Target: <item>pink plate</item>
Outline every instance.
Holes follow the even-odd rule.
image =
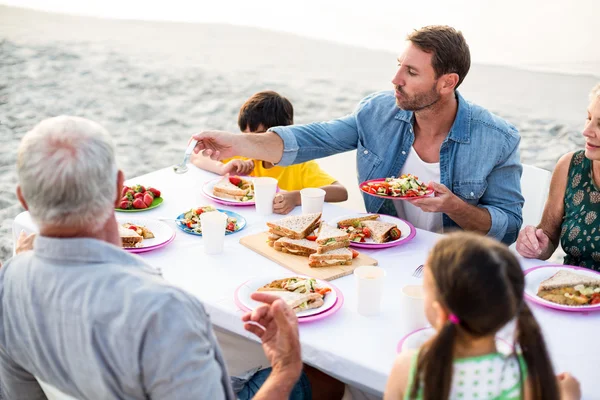
[[[422,196],[417,196],[413,197],[409,196],[390,196],[370,193],[367,191],[363,190],[363,185],[367,185],[370,183],[375,183],[384,182],[386,178],[377,178],[379,179],[374,179],[366,181],[360,184],[359,188],[362,192],[371,196],[387,199],[396,200],[402,200],[419,199],[423,198],[430,197],[434,191],[430,189],[426,191],[426,194]]]
[[[600,279],[600,273],[587,268],[565,265],[541,265],[524,270],[525,280],[525,295],[527,299],[537,304],[547,307],[563,311],[576,312],[600,311],[600,304],[579,306],[569,306],[557,304],[543,299],[537,296],[537,292],[540,282],[550,277],[560,270],[571,270],[580,271],[591,277]]]
[[[202,190],[203,195],[212,200],[218,203],[231,206],[255,206],[255,201],[253,200],[244,202],[240,201],[235,201],[217,197],[213,195],[213,189],[214,185],[220,181],[224,177],[218,177],[218,178],[208,181],[203,185]]]
[[[405,220],[396,217],[383,214],[380,214],[380,221],[392,223],[397,225],[401,232],[401,237],[396,240],[384,243],[368,242],[363,243],[350,241],[350,246],[353,247],[371,249],[376,249],[387,248],[407,243],[416,236],[416,229],[413,224]],[[347,215],[336,218],[330,221],[328,221],[332,226],[337,227],[337,222],[341,220],[351,219],[349,218],[364,216],[370,214],[357,214]]]
[[[343,305],[344,301],[344,297],[341,291],[337,287],[333,285],[329,282],[326,284],[335,290],[337,298],[335,304],[328,309],[320,313],[304,317],[298,317],[298,322],[303,323],[312,322],[327,318],[337,312]],[[246,311],[253,311],[244,305],[239,299],[238,293],[243,286],[251,280],[248,280],[240,285],[234,292],[234,302],[241,310]]]
[[[429,326],[427,327],[421,328],[413,331],[401,338],[397,345],[396,350],[397,353],[400,353],[405,342],[408,338],[413,336],[419,334],[419,333],[424,334],[429,330],[433,330],[435,329]],[[509,342],[502,338],[496,336],[496,346],[498,350],[502,353],[512,353],[513,347]]]

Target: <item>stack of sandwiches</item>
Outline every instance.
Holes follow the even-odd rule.
[[[309,258],[309,267],[325,267],[337,265],[352,265],[353,252],[348,249],[350,243],[348,234],[344,231],[321,223],[321,212],[299,216],[287,217],[277,221],[267,223],[269,230],[268,244],[276,250]],[[319,228],[318,235],[315,240],[313,233]],[[314,239],[310,241],[307,237]]]

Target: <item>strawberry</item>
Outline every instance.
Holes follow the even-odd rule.
[[[135,193],[135,191],[131,188],[129,188],[126,192],[126,194],[130,194],[132,197]]]
[[[151,194],[147,192],[143,194],[143,201],[148,207],[152,204],[153,200],[153,198]]]
[[[138,209],[144,209],[148,207],[141,198],[138,198],[133,201],[133,208]]]
[[[142,193],[146,191],[146,189],[141,185],[136,185],[131,188],[136,192],[141,193]]]
[[[134,197],[134,199],[142,198],[144,197],[144,193],[136,192],[138,193],[135,193],[133,197]]]
[[[119,206],[120,209],[130,209],[132,205],[131,201],[130,201],[128,199],[121,201],[121,202]]]
[[[126,186],[123,186],[121,194],[121,196],[125,196],[127,192],[130,188]]]
[[[155,199],[161,196],[161,192],[157,189],[150,187],[146,189],[148,190],[147,191],[152,193]]]
[[[230,176],[229,179],[230,183],[234,185],[239,187],[241,185],[242,181],[239,177],[235,176]]]

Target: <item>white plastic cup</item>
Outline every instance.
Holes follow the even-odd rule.
[[[219,254],[223,252],[225,234],[225,230],[227,222],[227,214],[217,211],[203,212],[200,216],[204,246],[204,250],[205,254]]]
[[[322,212],[324,200],[326,193],[323,189],[317,188],[306,188],[301,190],[300,189],[302,210],[302,214],[306,214],[317,213]]]
[[[357,292],[357,309],[358,313],[364,316],[371,316],[379,314],[381,311],[381,303],[384,286],[384,279],[387,273],[382,268],[373,266],[360,266],[354,270]]]
[[[273,203],[277,190],[278,181],[274,178],[268,177],[259,177],[253,179],[254,187],[254,195],[256,212],[261,215],[271,215],[273,212]]]
[[[423,328],[429,325],[424,310],[424,298],[422,285],[406,285],[401,290],[401,312],[400,317],[403,321],[403,325],[411,332],[415,330]]]

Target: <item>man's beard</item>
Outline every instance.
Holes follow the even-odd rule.
[[[411,98],[407,97],[406,93],[402,91],[401,87],[396,86],[396,90],[400,92],[404,97],[401,101],[396,97],[396,103],[398,107],[404,110],[414,112],[423,110],[432,106],[439,101],[441,96],[437,93],[436,88],[437,80],[429,92],[421,93],[417,94]]]

